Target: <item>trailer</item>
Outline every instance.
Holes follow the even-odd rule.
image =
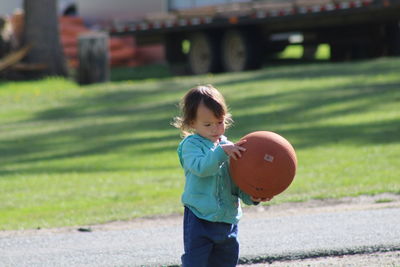
[[[195,5],[196,1],[184,1],[186,6],[182,8],[175,4],[181,1],[169,1],[166,12],[153,12],[136,21],[116,21],[106,29],[112,35],[133,35],[138,45],[161,43],[164,45],[166,60],[172,69],[178,71],[188,71],[194,74],[227,71],[239,71],[258,68],[272,55],[283,50],[290,42],[290,36],[296,35],[301,37],[300,43],[305,47],[305,51],[312,51],[318,44],[330,44],[331,60],[338,61],[400,55],[400,0],[263,0],[253,1],[215,1],[220,4],[208,4],[214,1],[206,1],[207,5]]]

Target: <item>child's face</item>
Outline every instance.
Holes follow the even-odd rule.
[[[224,118],[216,118],[213,112],[209,109],[203,104],[200,104],[197,111],[196,118],[192,123],[191,126],[198,134],[208,139],[214,143],[218,141],[221,135],[225,134],[225,127]]]

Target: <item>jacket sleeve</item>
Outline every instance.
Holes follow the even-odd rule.
[[[184,169],[191,172],[197,176],[202,177],[210,176],[218,172],[221,165],[229,158],[220,145],[219,145],[213,149],[203,150],[202,147],[194,142],[188,141],[183,145],[182,149],[182,153],[183,165]]]
[[[247,205],[258,205],[259,203],[260,202],[255,202],[251,200],[251,196],[244,192],[239,189],[239,197],[243,202],[244,203]]]
[[[241,190],[240,189],[233,181],[232,183],[232,194],[236,195],[237,196],[241,199],[244,204],[249,205],[258,205],[259,203],[260,202],[256,202],[252,201],[251,196]]]

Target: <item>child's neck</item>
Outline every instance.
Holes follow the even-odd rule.
[[[203,136],[198,133],[195,133],[200,136],[201,136],[206,139],[207,139],[213,143],[214,145],[218,145],[220,143],[221,139],[221,136],[220,139],[219,137],[217,141],[213,141]]]
[[[213,145],[218,145],[220,143],[221,139],[220,137],[217,141],[213,142],[215,144]]]

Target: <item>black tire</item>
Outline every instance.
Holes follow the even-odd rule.
[[[191,34],[190,39],[190,48],[188,56],[189,69],[192,74],[201,74],[219,72],[221,69],[221,63],[219,49],[219,45],[220,41],[217,34],[210,32],[198,32]]]
[[[387,54],[389,56],[400,56],[400,21],[394,21],[396,22],[389,23],[386,27],[386,34]]]
[[[303,52],[302,59],[307,60],[314,60],[315,58],[318,47],[318,45],[304,45],[303,48]]]
[[[165,55],[169,68],[171,72],[177,75],[183,75],[188,74],[187,60],[187,56],[183,53],[182,44],[184,37],[183,35],[174,34],[166,35],[164,39]]]
[[[351,48],[349,45],[343,44],[338,44],[336,43],[332,44],[331,42],[330,47],[330,60],[335,62],[346,61],[351,59]]]
[[[223,37],[222,42],[222,63],[224,70],[230,72],[234,72],[246,70],[259,68],[262,64],[264,57],[261,53],[262,42],[255,39],[261,37],[253,31],[248,31],[236,29],[226,31]]]

